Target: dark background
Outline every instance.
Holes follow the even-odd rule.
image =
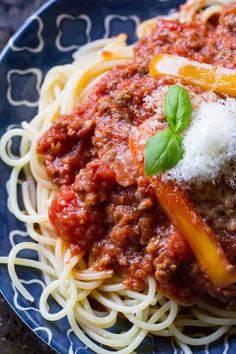
[[[0,354],[54,354],[56,353],[45,344],[32,332],[28,328],[15,314],[0,294]],[[47,1],[45,0],[0,0],[0,52],[10,37],[14,34],[24,21],[30,15],[43,4]]]

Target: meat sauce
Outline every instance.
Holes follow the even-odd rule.
[[[158,205],[153,191],[147,178],[140,175],[129,150],[129,137],[132,131],[144,121],[156,115],[156,111],[144,99],[154,92],[161,92],[177,81],[169,77],[153,78],[148,75],[148,68],[151,58],[158,53],[173,53],[203,62],[221,65],[230,68],[236,68],[236,7],[230,6],[222,13],[217,26],[199,22],[187,24],[182,24],[177,21],[158,20],[155,29],[150,37],[140,40],[135,47],[135,57],[132,63],[125,66],[118,66],[104,76],[91,92],[86,103],[76,108],[71,115],[61,116],[38,141],[37,153],[43,155],[46,172],[52,181],[60,186],[60,190],[53,200],[49,209],[49,217],[57,235],[70,244],[73,250],[82,250],[93,262],[93,267],[97,270],[112,270],[125,278],[124,282],[129,288],[139,291],[145,288],[148,274],[155,275],[159,289],[181,303],[191,303],[207,294],[226,302],[236,296],[236,288],[220,289],[213,286],[201,272],[186,241],[175,230]],[[234,192],[220,183],[212,189],[205,185],[200,188],[194,187],[188,192],[205,221],[215,230],[224,249],[230,260],[236,264],[236,225],[234,201],[226,203]],[[191,92],[201,93],[200,88],[188,87]],[[163,116],[159,115],[159,122],[164,124]],[[159,100],[161,110],[163,100]],[[219,214],[223,221],[219,224]]]

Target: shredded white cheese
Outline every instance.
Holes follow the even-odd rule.
[[[163,116],[163,114],[164,100],[170,86],[164,85],[166,86],[161,87],[156,90],[153,91],[151,95],[144,97],[144,102],[146,103],[147,107],[153,109],[153,111],[159,115]],[[193,109],[197,109],[200,105],[201,103],[206,102],[214,102],[219,101],[219,96],[218,96],[213,92],[208,91],[200,93],[200,94],[193,91],[189,91],[190,96]],[[188,89],[188,87],[178,83],[178,85],[180,85]]]
[[[169,88],[168,86],[164,86],[160,88],[158,88],[158,90],[153,91],[151,95],[144,97],[144,102],[146,103],[147,107],[153,109],[153,111],[159,115],[163,116],[163,111],[164,101],[165,95],[166,95]]]
[[[228,98],[225,100],[221,100],[217,102],[203,103],[193,113],[193,117],[190,126],[186,131],[183,137],[183,144],[185,152],[183,158],[176,167],[169,171],[165,177],[174,179],[178,182],[188,182],[199,183],[208,181],[215,182],[219,174],[223,175],[227,183],[230,183],[232,187],[236,186],[236,182],[235,178],[236,174],[236,99]]]

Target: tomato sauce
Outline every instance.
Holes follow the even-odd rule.
[[[46,171],[51,180],[59,186],[60,190],[53,200],[49,209],[49,217],[57,235],[70,244],[75,252],[81,250],[92,259],[95,270],[111,270],[123,276],[125,284],[132,289],[139,291],[145,288],[148,274],[155,275],[159,289],[164,293],[182,303],[188,304],[208,294],[222,301],[229,301],[236,296],[236,289],[216,289],[201,272],[186,241],[177,233],[157,203],[153,190],[147,178],[140,175],[129,148],[129,137],[134,128],[153,116],[160,124],[164,124],[162,112],[163,99],[160,99],[160,108],[158,112],[144,99],[154,92],[160,92],[176,82],[171,77],[153,78],[148,75],[149,62],[154,55],[161,53],[173,53],[203,62],[221,65],[230,68],[236,68],[236,14],[235,7],[231,6],[221,15],[218,26],[198,22],[183,25],[177,21],[158,20],[155,29],[150,37],[141,40],[136,44],[134,61],[127,65],[117,67],[103,77],[90,94],[88,100],[69,115],[61,116],[38,141],[37,153],[43,156]],[[226,226],[230,221],[227,207],[222,207],[221,213],[225,216],[223,229],[217,224],[218,216],[217,212],[210,215],[208,205],[217,206],[226,204],[222,193],[219,200],[213,198],[218,187],[214,186],[214,193],[208,193],[204,200],[204,185],[200,191],[196,188],[189,192],[196,206],[204,219],[216,232],[225,251],[236,264],[236,257],[230,256],[230,245],[236,245],[235,230],[231,224],[231,229]],[[189,91],[197,89],[189,87]]]

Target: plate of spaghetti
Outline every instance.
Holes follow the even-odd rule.
[[[225,0],[154,1],[150,0],[89,0],[85,1],[61,0],[50,2],[28,20],[23,27],[9,42],[0,58],[1,136],[0,146],[1,166],[1,208],[0,289],[12,307],[31,329],[59,353],[88,353],[107,354],[115,352],[122,354],[139,353],[235,353],[236,347],[236,68],[236,2]]]

